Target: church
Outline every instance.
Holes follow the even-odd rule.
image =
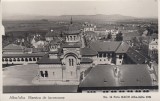
[[[56,84],[74,84],[78,85],[80,80],[80,74],[83,75],[86,70],[92,67],[93,63],[93,59],[96,58],[97,54],[97,52],[87,48],[84,46],[84,42],[82,32],[82,30],[77,30],[73,24],[72,24],[70,25],[69,25],[67,30],[63,32],[64,36],[65,36],[65,40],[64,42],[57,38],[55,38],[51,41],[49,45],[49,49],[50,51],[41,58],[37,63],[39,66],[39,81],[50,81]]]

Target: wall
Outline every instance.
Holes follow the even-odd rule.
[[[53,80],[62,81],[63,77],[62,79],[62,66],[59,64],[54,64],[56,65],[52,64],[42,64],[44,65],[39,65],[39,79],[42,80]],[[44,71],[42,72],[48,71],[48,77],[43,77],[40,75],[40,71]]]

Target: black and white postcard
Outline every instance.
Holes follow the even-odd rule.
[[[159,89],[159,69],[158,65],[159,63],[158,58],[159,53],[158,48],[159,48],[158,37],[159,30],[158,29],[158,0],[96,0],[84,1],[76,0],[72,1],[38,0],[2,0],[1,3],[2,20],[1,29],[1,65],[1,73],[2,101],[19,101],[23,100],[28,101],[47,101],[62,100],[67,101],[78,100],[95,100],[110,101],[114,100],[125,101],[137,100],[152,101],[158,101]]]

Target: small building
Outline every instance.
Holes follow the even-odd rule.
[[[153,56],[151,55],[158,54],[158,35],[156,34],[152,34],[154,35],[150,36],[149,41],[149,49],[148,54],[151,58]]]
[[[90,24],[87,22],[82,26],[84,27],[83,30],[84,32],[89,31],[95,31],[96,26],[92,24]]]

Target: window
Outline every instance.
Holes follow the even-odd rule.
[[[38,62],[39,58],[39,56],[37,59]]]
[[[45,71],[45,77],[48,77],[48,71]]]
[[[29,61],[32,61],[31,57],[30,59],[29,57]]]
[[[122,55],[119,55],[119,59],[122,59]]]
[[[27,57],[26,59],[25,57],[25,61],[28,61]]]
[[[12,59],[10,57],[9,61],[12,62]]]
[[[40,71],[41,77],[44,77],[44,75],[43,71]]]
[[[73,59],[69,59],[69,66],[73,66],[74,64],[74,60]]]
[[[53,77],[55,75],[54,71],[53,73]]]
[[[72,40],[72,36],[70,36],[70,40]]]
[[[101,62],[101,59],[100,60]]]
[[[74,36],[74,40],[76,40],[76,36]]]
[[[72,70],[70,73],[71,73],[71,77],[73,73],[72,74]]]
[[[69,59],[69,66],[71,66],[71,59]]]
[[[17,61],[21,61],[20,60],[18,57]]]
[[[106,57],[106,53],[105,54],[104,52],[103,57]]]
[[[99,57],[102,57],[102,53],[99,53]]]
[[[74,63],[73,59],[70,60],[72,60],[72,67]]]
[[[120,62],[121,64],[121,61]]]
[[[6,57],[5,59],[6,63],[8,60]]]
[[[14,57],[13,61],[17,61],[16,60]]]
[[[36,61],[35,57],[34,59],[33,57],[33,61]]]

